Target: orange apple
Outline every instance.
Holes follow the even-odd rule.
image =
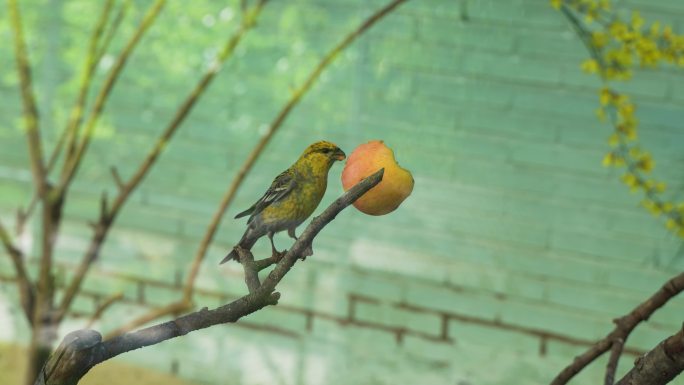
[[[359,210],[370,215],[384,215],[393,211],[411,194],[414,184],[413,177],[409,171],[399,166],[394,156],[393,151],[380,140],[374,140],[367,143],[360,145],[349,155],[341,176],[343,188],[345,192],[364,178],[384,167],[384,174],[381,182],[355,201],[354,206]]]

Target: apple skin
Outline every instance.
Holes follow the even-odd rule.
[[[345,192],[366,177],[371,175],[383,167],[384,173],[382,181],[354,202],[354,206],[363,213],[376,216],[388,214],[393,211],[411,194],[414,184],[414,179],[409,171],[399,166],[394,156],[393,151],[380,140],[374,140],[358,146],[349,156],[341,175],[342,184]]]

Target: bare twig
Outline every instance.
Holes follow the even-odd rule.
[[[184,285],[184,291],[183,298],[178,302],[184,305],[192,302],[194,286],[199,270],[224,215],[229,206],[232,202],[239,187],[271,138],[284,122],[286,118],[302,97],[311,87],[323,71],[339,53],[352,43],[356,38],[406,0],[394,0],[384,7],[378,10],[347,36],[328,53],[314,69],[303,84],[293,94],[270,125],[269,129],[257,144],[241,167],[229,186],[212,218],[196,252]],[[260,271],[278,262],[280,259],[267,258],[255,262],[256,270]],[[144,314],[138,321],[129,323],[130,330],[149,322],[152,314]],[[158,318],[168,315],[153,309]],[[118,328],[119,332],[127,331],[123,328]]]
[[[236,47],[246,32],[254,26],[257,18],[267,0],[260,0],[248,14],[238,30],[231,37],[226,43],[213,65],[208,69],[195,87],[181,105],[172,119],[137,170],[131,177],[120,189],[105,217],[101,218],[98,228],[94,235],[89,247],[77,269],[76,273],[67,288],[59,309],[59,316],[63,317],[75,297],[90,266],[97,257],[111,225],[130,195],[144,178],[156,161],[168,142],[188,115],[196,102],[205,91],[226,60],[231,57]],[[167,309],[188,308],[190,301],[184,299],[176,303],[163,308]],[[149,322],[150,314],[139,317],[139,322]],[[154,314],[161,314],[158,310],[154,310]],[[134,322],[128,325],[139,325]]]
[[[99,305],[86,324],[85,328],[87,329],[91,327],[93,324],[99,320],[106,310],[118,301],[122,299],[124,296],[122,292],[118,292],[110,296],[100,303]]]
[[[38,196],[45,196],[47,189],[47,183],[45,176],[42,147],[39,124],[39,114],[33,90],[31,68],[24,38],[20,12],[16,0],[8,0],[8,14],[11,26],[14,36],[14,49],[17,69],[20,81],[20,88],[23,105],[23,114],[28,142],[31,167],[35,186],[39,193]]]
[[[97,67],[98,64],[106,52],[111,42],[116,35],[119,28],[122,22],[125,17],[127,11],[130,6],[130,0],[124,0],[120,5],[116,15],[113,20],[111,24],[108,28],[106,34],[103,39],[97,51],[96,59],[93,63],[93,67]]]
[[[255,261],[254,262],[254,268],[255,268],[257,272],[261,271],[279,262],[282,258],[282,254],[275,254],[270,257]]]
[[[115,183],[120,190],[122,190],[126,187],[119,173],[117,168],[115,166],[111,166],[110,168],[110,172],[115,182]]]
[[[625,341],[621,338],[617,338],[617,339],[613,341],[611,352],[606,368],[604,383],[606,385],[614,385],[615,375],[620,357],[623,351]]]
[[[236,250],[238,254],[240,263],[242,264],[244,271],[244,277],[247,288],[249,293],[254,293],[261,285],[258,274],[260,272],[255,267],[254,262],[254,258],[250,250],[244,249],[237,246]]]
[[[565,368],[551,381],[551,385],[564,385],[585,367],[611,348],[614,342],[620,339],[625,342],[627,337],[638,324],[648,319],[652,314],[684,289],[684,272],[667,281],[661,288],[648,299],[640,304],[628,314],[616,320],[616,327],[607,336],[595,343],[592,347],[582,354],[576,357],[572,363]]]
[[[99,59],[97,52],[101,37],[105,29],[112,8],[115,0],[107,0],[103,7],[90,39],[88,51],[85,62],[78,94],[67,123],[56,145],[52,152],[47,165],[47,170],[51,169],[58,158],[65,143],[67,144],[69,150],[69,154],[73,153],[75,142],[78,136],[77,134],[82,118],[89,89],[93,79],[96,66]]]
[[[100,39],[101,29],[105,26],[100,24],[106,20],[109,12],[107,3],[91,37],[90,50],[86,59],[86,66],[79,91],[78,96],[66,125],[53,149],[46,166],[46,175],[50,173],[61,153],[64,145],[68,143],[67,154],[74,154],[78,130],[82,121],[83,111],[87,94],[93,79],[95,70],[125,15],[127,9],[129,5],[128,1],[124,1],[121,5],[104,39]],[[38,195],[34,194],[26,209],[20,212],[17,222],[17,233],[21,233],[26,219],[31,216],[38,201]],[[96,53],[93,61],[93,49],[98,49]],[[96,43],[100,40],[103,40],[98,48]]]
[[[678,333],[669,337],[661,342],[652,350],[643,356],[636,359],[634,367],[615,385],[662,385],[667,384],[680,374],[684,369],[684,334],[681,329]]]
[[[135,32],[115,62],[94,102],[93,107],[85,124],[84,132],[80,141],[72,154],[67,154],[62,171],[59,188],[60,195],[65,192],[78,169],[92,137],[96,125],[114,86],[126,63],[131,54],[145,33],[153,23],[165,4],[166,0],[156,0],[154,4],[149,8],[143,19]]]
[[[125,324],[116,329],[111,331],[105,335],[104,339],[109,340],[114,338],[157,319],[174,314],[180,314],[191,309],[193,304],[180,301],[178,302],[174,302],[162,307],[157,308],[152,311]]]
[[[214,325],[233,322],[268,305],[275,305],[280,297],[279,293],[274,292],[277,285],[306,250],[310,249],[315,236],[344,209],[382,180],[384,170],[380,170],[354,186],[337,199],[319,216],[314,218],[291,248],[273,270],[263,284],[250,293],[231,303],[212,310],[206,308],[170,321],[159,324],[137,331],[123,334],[102,342],[100,334],[92,330],[80,330],[67,335],[60,346],[50,358],[35,384],[56,385],[74,384],[94,366],[109,359],[129,351],[152,345]]]
[[[29,323],[33,323],[32,314],[33,316],[34,296],[34,289],[26,271],[23,255],[22,251],[14,245],[9,234],[0,220],[0,239],[8,255],[11,259],[14,266],[22,307]]]

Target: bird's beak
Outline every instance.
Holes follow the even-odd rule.
[[[334,154],[334,158],[337,160],[341,161],[346,159],[346,155],[341,149],[337,149]]]

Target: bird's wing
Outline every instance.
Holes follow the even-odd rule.
[[[250,220],[259,213],[266,207],[276,202],[281,200],[291,192],[295,186],[295,180],[291,174],[290,170],[286,170],[277,176],[263,196],[253,205],[248,209],[238,214],[235,218],[239,218],[250,214]]]

